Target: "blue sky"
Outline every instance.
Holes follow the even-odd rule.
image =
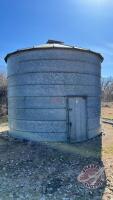
[[[75,45],[93,50],[102,53],[105,59],[102,65],[102,76],[113,76],[113,0],[18,0],[20,1],[12,0],[0,0],[0,71],[6,70],[6,65],[3,59],[6,54],[11,51],[25,47],[29,47],[38,44],[45,43],[49,39],[54,39],[63,41],[67,44]]]

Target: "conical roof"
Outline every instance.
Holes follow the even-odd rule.
[[[92,53],[98,55],[101,59],[103,62],[103,56],[99,53],[93,51],[89,49],[82,48],[75,46],[68,45],[63,43],[65,42],[54,40],[48,40],[47,43],[39,45],[36,45],[32,47],[28,48],[19,49],[6,55],[6,57],[4,58],[7,63],[7,61],[8,57],[12,55],[23,51],[27,51],[39,49],[50,49],[54,48],[59,49],[70,49],[82,51]]]

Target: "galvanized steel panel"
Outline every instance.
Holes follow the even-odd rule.
[[[12,63],[8,64],[8,76],[14,75],[15,74],[19,74],[37,72],[71,72],[89,74],[100,76],[100,66],[96,64],[91,63],[91,65],[88,61],[86,62],[81,62],[81,60],[77,60],[73,61],[69,60],[36,60],[32,61],[28,60],[27,62],[23,61],[20,63]]]
[[[88,130],[92,129],[96,129],[100,127],[100,118],[98,117],[94,118],[92,118],[88,119]]]
[[[66,122],[64,121],[31,121],[21,120],[17,120],[13,119],[12,121],[10,118],[9,122],[11,131],[12,130],[25,131],[38,132],[36,133],[41,132],[52,132],[50,133],[59,132],[66,132]]]
[[[94,85],[98,86],[100,81],[100,78],[97,76],[85,74],[69,73],[56,73],[51,72],[45,73],[46,72],[42,73],[34,73],[18,74],[14,76],[9,77],[8,80],[9,86],[22,85],[30,85],[35,84],[33,85],[42,84],[54,84],[73,85],[88,85],[86,86]]]
[[[87,108],[88,115],[88,118],[94,118],[99,116],[100,118],[100,107],[98,106],[94,106],[96,107],[91,108],[93,107]]]
[[[47,132],[43,133],[31,132],[26,131],[28,132],[16,131],[10,131],[9,134],[14,137],[21,139],[25,139],[33,141],[40,141],[47,142],[45,141],[56,142],[60,142],[58,141],[62,142],[67,141],[66,133],[58,132],[60,133],[50,133],[52,132],[48,133]]]
[[[83,95],[92,96],[96,96],[100,94],[100,88],[95,86],[88,86],[70,85],[26,85],[22,86],[10,86],[8,89],[8,96],[11,97],[31,96],[59,96],[78,95]]]
[[[89,130],[88,133],[88,137],[89,139],[93,138],[97,136],[101,133],[101,126],[97,127],[99,128]]]
[[[87,97],[87,106],[90,108],[94,107],[92,108],[100,107],[101,99],[101,97],[99,96],[95,96],[97,97]]]
[[[19,108],[26,108],[24,109],[29,108],[27,109],[32,108],[55,108],[53,109],[58,108],[56,109],[61,108],[66,108],[66,98],[64,97],[60,97],[57,96],[53,97],[12,97],[8,99],[8,107],[12,109]]]
[[[58,120],[58,121],[62,120],[66,120],[66,110],[64,109],[35,109],[37,108],[33,109],[16,109],[12,108],[14,109],[9,109],[8,112],[10,116],[10,120],[12,117],[12,121],[13,119],[28,120],[38,120],[36,121],[44,120],[42,121],[47,120],[47,121],[49,120],[53,121]]]

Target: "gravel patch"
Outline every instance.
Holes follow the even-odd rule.
[[[25,141],[19,141],[12,138],[7,134],[0,134],[0,200],[102,200],[113,199],[113,159],[111,158],[105,160],[101,160],[101,137],[98,137],[92,140],[85,143],[75,144],[70,144],[53,143],[36,143]],[[103,162],[105,168],[106,180],[100,188],[96,189],[90,189],[86,188],[83,184],[78,182],[77,178],[80,173],[85,166],[92,164],[103,166]]]

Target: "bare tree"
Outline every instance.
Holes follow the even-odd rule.
[[[102,92],[102,101],[107,102],[105,101],[109,102],[113,101],[113,78],[111,77],[107,78],[102,78],[101,84]]]
[[[0,115],[4,115],[7,114],[7,81],[6,74],[4,73],[0,73]]]

